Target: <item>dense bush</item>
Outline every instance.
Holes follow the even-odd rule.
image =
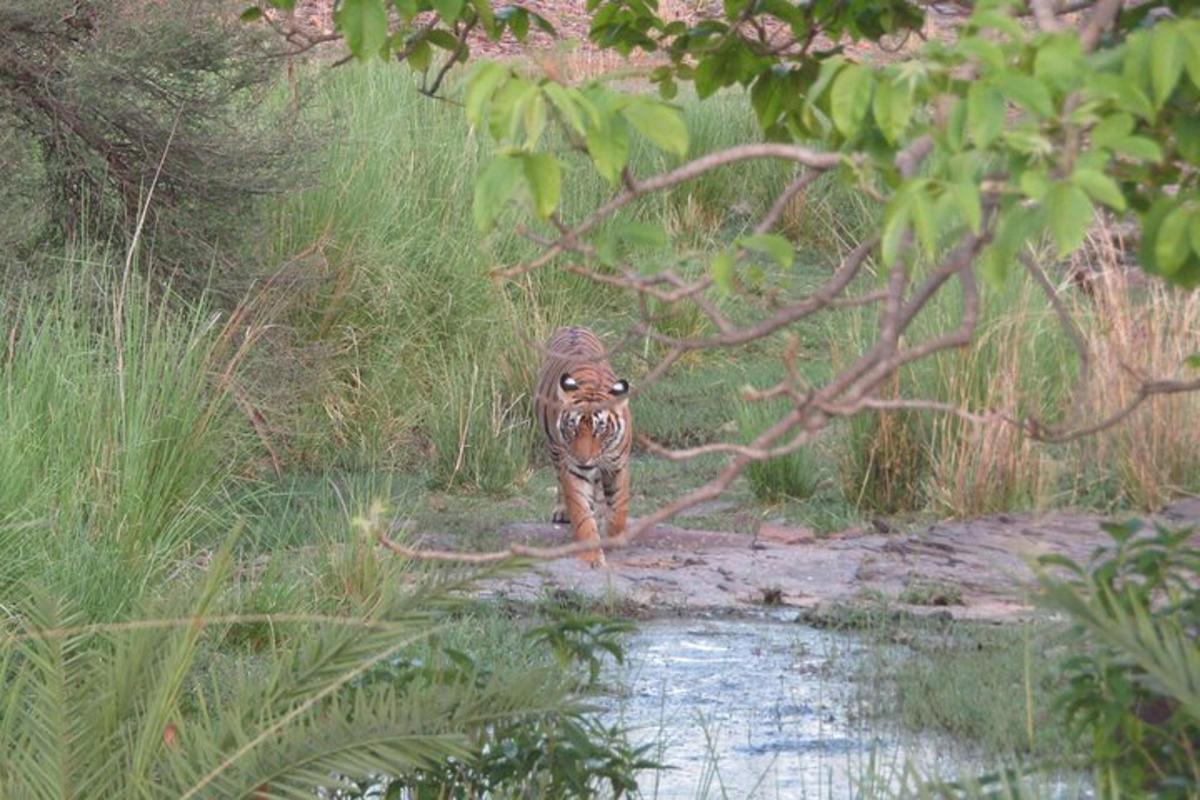
[[[277,67],[264,54],[258,34],[239,23],[225,2],[199,4],[178,0],[150,4],[141,0],[0,0],[0,141],[20,157],[12,165],[18,179],[0,194],[0,218],[37,222],[40,232],[23,231],[19,243],[27,246],[52,236],[132,239],[145,206],[144,235],[154,242],[155,266],[182,270],[187,277],[200,282],[245,230],[255,200],[284,186],[298,153],[288,127],[264,111],[263,96]]]

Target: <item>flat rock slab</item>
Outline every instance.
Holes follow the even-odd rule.
[[[737,613],[775,605],[805,610],[840,603],[855,605],[881,597],[917,613],[935,612],[961,619],[1012,621],[1032,616],[1036,612],[1030,598],[1034,578],[1027,559],[1054,552],[1084,564],[1111,539],[1100,529],[1101,517],[1058,513],[999,515],[970,521],[938,523],[919,533],[905,534],[852,530],[822,538],[812,537],[804,528],[788,529],[774,525],[768,536],[656,526],[642,535],[632,547],[608,553],[606,566],[595,568],[575,558],[539,563],[524,573],[482,583],[483,595],[530,602],[555,591],[571,591],[589,598],[630,604],[651,611]],[[550,545],[569,542],[568,526],[530,523],[506,526],[498,532],[503,542]],[[1200,521],[1200,502],[1187,501],[1164,510],[1160,518],[1176,525]],[[904,606],[899,600],[907,587],[936,587],[923,601],[947,604]]]

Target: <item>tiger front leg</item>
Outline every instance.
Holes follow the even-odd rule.
[[[630,478],[629,471],[626,467],[619,470],[614,474],[605,474],[602,479],[604,493],[608,511],[608,522],[606,530],[606,538],[615,538],[623,535],[626,528],[630,498]]]
[[[560,489],[575,540],[579,542],[599,542],[599,534],[595,511],[595,487],[590,481],[581,480],[564,469],[560,474]],[[594,566],[600,566],[606,564],[603,550],[597,549],[582,551],[578,557]]]
[[[565,524],[570,522],[570,518],[563,499],[563,493],[561,480],[556,487],[556,498],[554,510],[551,517],[552,524]]]

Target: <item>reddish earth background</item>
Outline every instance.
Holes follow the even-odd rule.
[[[626,63],[618,54],[601,50],[587,40],[590,16],[586,9],[587,0],[521,0],[520,5],[546,18],[555,28],[558,36],[552,37],[532,27],[525,43],[519,42],[507,31],[499,41],[490,41],[481,32],[469,38],[472,55],[507,56],[558,54],[567,64],[572,78],[597,74]],[[922,39],[945,36],[968,12],[952,3],[929,5],[924,27],[919,33],[884,42],[882,47],[867,43],[843,42],[847,53],[871,60],[885,59],[919,44]],[[334,0],[299,0],[288,21],[309,36],[327,36],[333,33],[332,10]],[[660,9],[665,19],[681,19],[690,23],[721,15],[721,4],[712,0],[661,0]],[[652,61],[653,57],[642,54],[634,57],[634,61]],[[831,42],[818,38],[817,46],[828,47]]]

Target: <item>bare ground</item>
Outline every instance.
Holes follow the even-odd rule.
[[[885,600],[915,613],[934,613],[958,619],[1005,622],[1031,618],[1038,613],[1032,597],[1033,576],[1028,559],[1039,554],[1058,553],[1084,564],[1110,541],[1100,527],[1105,518],[1062,512],[1036,514],[1000,514],[972,521],[939,523],[914,534],[852,530],[819,539],[806,529],[764,526],[755,534],[689,530],[665,525],[650,530],[631,548],[610,553],[606,567],[594,568],[573,558],[539,564],[524,573],[483,583],[484,595],[531,602],[551,591],[569,591],[596,601],[615,602],[648,612],[747,613],[770,605],[809,612],[838,604],[857,605]],[[505,526],[499,533],[504,543],[554,544],[569,541],[567,526],[521,523]],[[1177,525],[1200,523],[1200,498],[1172,504],[1154,519]],[[918,595],[917,606],[901,602]]]

